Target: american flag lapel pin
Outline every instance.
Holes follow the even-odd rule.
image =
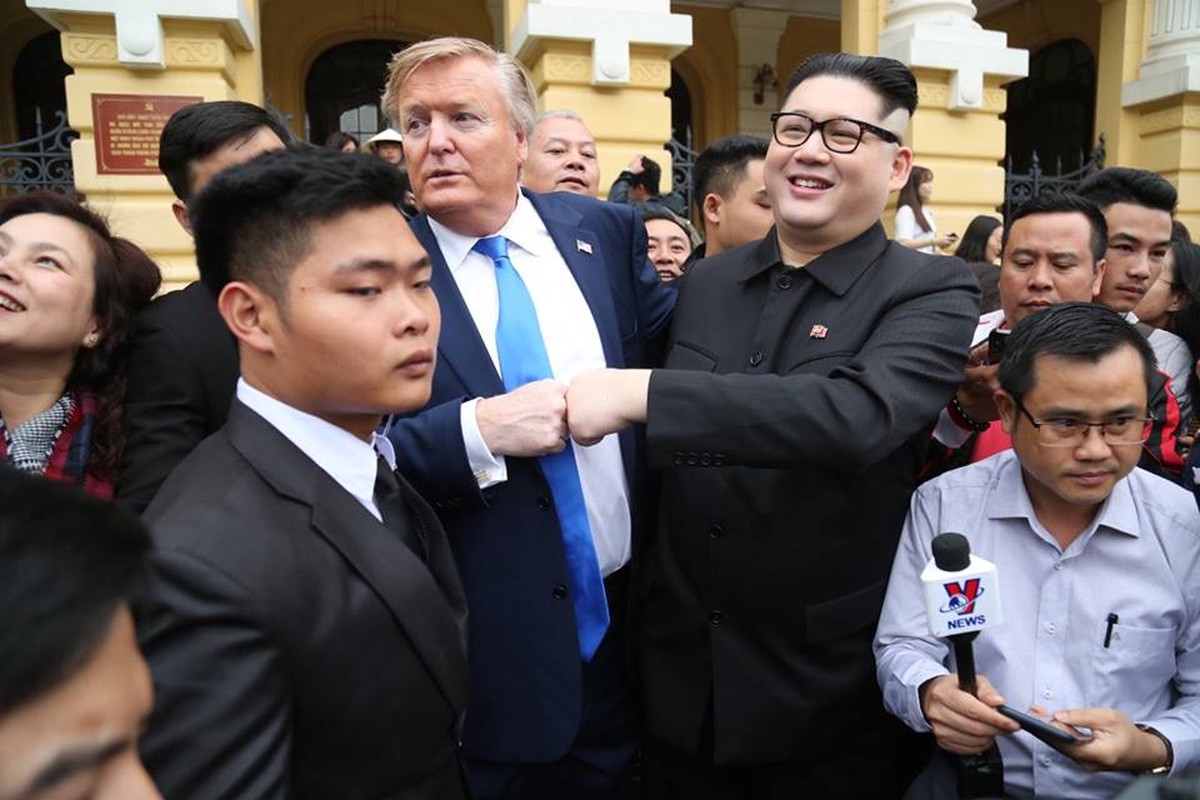
[[[594,252],[591,244],[585,241],[577,239],[576,244],[578,250],[586,254],[590,255]]]
[[[828,334],[828,328],[821,324],[814,324],[811,329],[809,335],[813,339],[824,339]]]

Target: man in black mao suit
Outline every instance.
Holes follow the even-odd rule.
[[[130,344],[129,371],[124,407],[126,442],[116,498],[139,513],[144,511],[170,472],[199,443],[224,425],[239,372],[237,346],[217,311],[216,299],[201,282],[193,282],[183,289],[160,296],[138,316]],[[159,167],[177,197],[171,208],[178,223],[189,235],[193,232],[189,204],[220,171],[268,152],[283,149],[291,134],[263,108],[239,100],[197,103],[178,110],[167,122],[160,137]]]
[[[140,748],[148,768],[165,796],[184,798],[419,798],[457,800],[466,794],[457,750],[468,690],[465,644],[465,600],[444,532],[430,507],[394,473],[392,448],[376,432],[384,414],[420,407],[428,399],[440,316],[429,282],[429,259],[397,207],[405,191],[397,172],[381,161],[325,151],[272,154],[219,175],[197,201],[195,215],[198,263],[205,284],[218,293],[221,314],[239,342],[243,375],[225,427],[198,447],[168,479],[145,515],[155,535],[154,572],[139,615],[139,636],[156,686],[156,706]]]
[[[841,54],[811,58],[793,76],[764,166],[776,224],[766,238],[700,261],[683,281],[664,370],[590,373],[576,378],[567,397],[572,433],[584,442],[633,421],[646,421],[650,465],[666,467],[658,531],[641,586],[644,618],[640,647],[647,711],[646,790],[651,798],[896,798],[920,764],[900,729],[887,720],[875,680],[871,645],[891,561],[932,423],[960,376],[978,309],[979,288],[963,264],[955,259],[922,255],[889,242],[878,220],[890,193],[904,185],[913,157],[901,141],[917,99],[915,79],[895,60]]]
[[[637,549],[640,444],[632,429],[584,453],[565,450],[564,393],[574,373],[599,366],[644,366],[652,343],[664,337],[675,294],[662,286],[646,258],[645,227],[629,208],[567,193],[543,195],[520,191],[517,179],[536,109],[536,93],[520,62],[475,40],[447,38],[421,42],[394,58],[384,107],[403,131],[407,164],[422,213],[412,225],[434,262],[433,282],[445,319],[432,398],[419,413],[397,421],[390,430],[405,472],[436,506],[447,529],[471,609],[470,648],[473,687],[463,749],[473,792],[478,799],[592,800],[618,797],[629,776],[638,744],[639,715],[626,670],[627,587]],[[563,514],[571,501],[549,471],[560,454],[576,466],[588,531],[578,541],[587,551],[567,550],[577,518]],[[502,275],[515,271],[533,313],[509,313],[512,284],[501,285]],[[589,595],[608,605],[609,624],[597,641],[589,609],[582,601]],[[512,351],[504,349],[506,326],[515,315],[535,329]],[[550,368],[530,378],[511,360],[543,351]],[[587,574],[572,572],[572,553],[592,560]],[[495,258],[474,250],[504,242],[508,255]]]

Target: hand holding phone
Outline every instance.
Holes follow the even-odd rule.
[[[1001,329],[997,328],[990,333],[988,337],[988,363],[992,365],[998,365],[1004,353],[1008,337],[1012,331],[1008,329]]]
[[[1046,721],[1025,713],[1018,711],[1007,705],[999,705],[995,710],[1001,714],[1017,722],[1021,728],[1040,740],[1051,745],[1075,745],[1089,742],[1093,738],[1091,734],[1075,734],[1053,725]]]

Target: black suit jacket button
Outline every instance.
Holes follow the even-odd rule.
[[[713,610],[710,615],[710,621],[711,625],[715,626],[719,626],[721,624],[723,617],[722,612],[718,610]]]
[[[565,598],[568,592],[567,587],[565,584],[560,583],[553,588],[552,592],[552,596],[554,599],[561,600]]]
[[[687,457],[686,464],[689,466],[695,466],[698,464],[698,460],[695,454],[689,454],[688,459]]]
[[[537,498],[536,502],[539,509],[543,510],[547,510],[551,508],[551,501],[548,496],[542,495]]]
[[[699,459],[700,465],[706,467],[711,465],[712,461],[710,454],[706,453],[701,453]]]
[[[762,352],[756,349],[751,355],[749,359],[750,366],[755,367],[762,363],[764,357]]]
[[[679,453],[675,453],[672,458],[672,462],[674,466],[682,466],[685,462],[685,458],[683,454]]]
[[[724,530],[722,525],[718,524],[713,524],[710,528],[709,532],[710,538],[715,540],[720,538],[723,534]]]
[[[791,276],[785,274],[778,277],[776,284],[779,289],[786,290],[790,288],[792,284],[792,280]]]

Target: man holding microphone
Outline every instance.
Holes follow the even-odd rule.
[[[1145,402],[1155,360],[1143,337],[1117,314],[1093,304],[1065,303],[1029,317],[1015,328],[1000,366],[996,405],[1014,448],[923,485],[914,496],[892,573],[875,644],[878,677],[887,709],[917,731],[931,731],[942,750],[961,755],[983,752],[995,739],[1004,758],[1005,795],[1079,799],[1113,797],[1137,772],[1174,772],[1200,760],[1200,517],[1186,491],[1135,466],[1150,426]],[[937,534],[951,530],[967,534],[973,552],[995,563],[1005,608],[1003,624],[983,630],[974,644],[979,675],[977,697],[959,688],[947,645],[927,632],[925,604],[917,585]],[[1051,746],[1018,731],[1018,725],[995,710],[1002,704],[1052,718],[1058,728],[1087,733],[1077,744]],[[919,782],[923,797],[955,796],[947,763],[936,758]]]

